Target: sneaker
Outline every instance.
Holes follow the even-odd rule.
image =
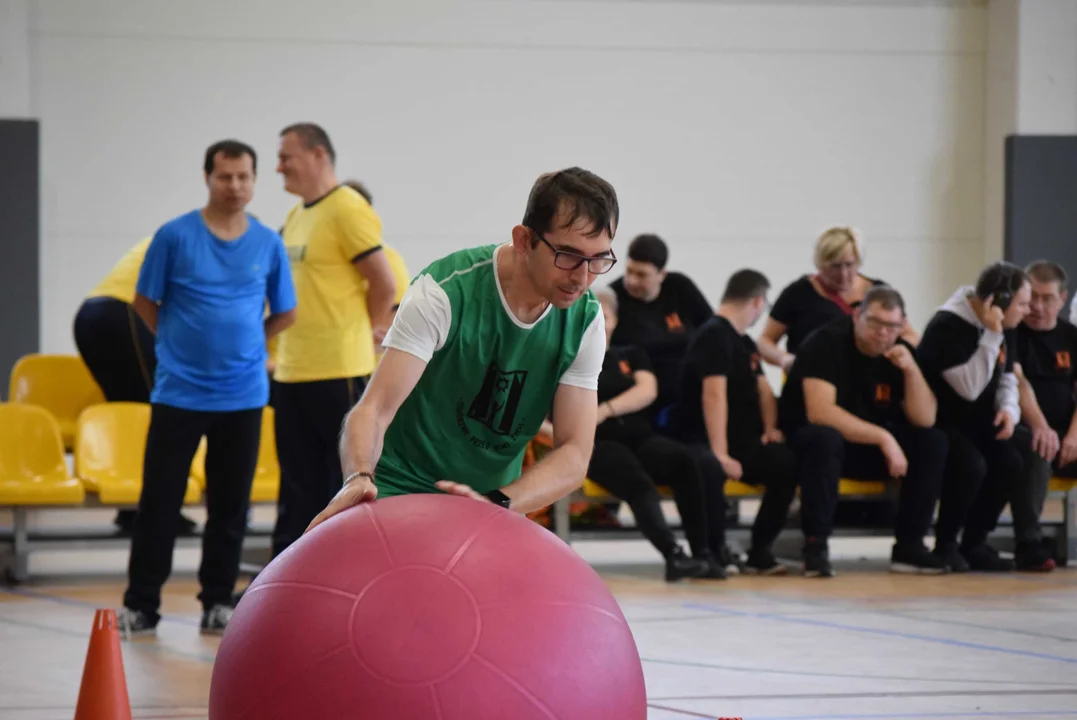
[[[702,574],[698,576],[701,579],[713,579],[724,580],[728,578],[728,573],[724,565],[715,559],[712,555],[708,554],[699,558],[706,563],[706,569]]]
[[[968,572],[970,568],[968,563],[961,553],[956,543],[946,543],[942,544],[937,544],[932,553],[939,557],[949,572],[958,573]]]
[[[1042,544],[1030,545],[1019,544],[1016,549],[1014,559],[1014,565],[1016,570],[1024,572],[1051,572],[1056,568],[1056,564],[1050,552]]]
[[[727,576],[735,576],[740,574],[741,570],[741,559],[729,549],[728,545],[722,545],[716,554],[715,559],[719,565],[725,569]]]
[[[770,576],[786,575],[788,572],[788,568],[779,562],[769,548],[763,548],[759,549],[753,548],[748,553],[744,568],[745,574],[751,575]]]
[[[665,577],[667,582],[674,582],[686,578],[703,576],[709,570],[710,564],[706,559],[693,558],[688,556],[679,546],[666,560],[666,568]]]
[[[948,570],[946,563],[943,558],[929,550],[922,543],[910,544],[895,544],[892,549],[890,571],[895,573],[908,574],[945,574]]]
[[[151,636],[156,634],[156,621],[152,620],[149,615],[123,606],[117,613],[117,621],[119,634],[122,639],[129,640],[139,637]]]
[[[835,573],[829,560],[828,546],[825,540],[821,541],[809,539],[804,546],[803,555],[804,564],[803,573],[805,577],[833,577]]]
[[[969,569],[980,572],[1010,572],[1015,569],[1013,561],[1001,557],[996,549],[984,543],[961,549],[961,553],[968,563]]]
[[[208,610],[204,611],[200,627],[200,633],[204,635],[222,635],[231,619],[234,612],[233,608],[225,605],[216,605]]]

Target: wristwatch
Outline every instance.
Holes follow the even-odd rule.
[[[510,507],[511,502],[511,498],[510,498],[500,490],[496,489],[484,495],[495,504],[507,509]]]

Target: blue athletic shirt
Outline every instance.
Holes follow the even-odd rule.
[[[249,227],[241,237],[226,242],[215,236],[206,225],[199,209],[172,220],[159,229],[148,248],[137,283],[137,293],[159,304],[156,340],[157,369],[150,402],[196,411],[234,411],[263,407],[268,401],[267,349],[264,327],[266,301],[272,314],[290,311],[296,307],[296,297],[288,259],[279,234],[248,215]]]

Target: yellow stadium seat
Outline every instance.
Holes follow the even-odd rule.
[[[1052,477],[1049,483],[1049,493],[1067,493],[1076,488],[1077,488],[1077,479],[1073,479],[1057,477]]]
[[[107,505],[137,505],[141,490],[145,445],[151,414],[150,405],[141,403],[108,403],[89,407],[80,415],[77,426],[75,452],[76,475],[82,482],[87,491],[96,494],[100,502]],[[197,503],[200,499],[200,488],[196,481],[189,479],[184,499],[185,503]]]
[[[4,403],[0,405],[0,506],[30,506],[79,505],[85,500],[83,486],[69,474],[62,444],[59,425],[53,416],[45,409],[31,405]]]
[[[280,471],[276,448],[275,435],[274,412],[272,407],[266,406],[263,411],[259,455],[251,492],[251,503],[275,503],[278,499],[280,483]],[[205,459],[207,447],[205,437],[200,444],[192,466],[192,477],[204,490],[205,486]]]
[[[31,354],[24,356],[17,361],[11,373],[8,398],[10,402],[36,405],[44,408],[54,415],[59,424],[64,449],[71,450],[74,446],[77,421],[80,413],[89,406],[105,402],[104,395],[80,357],[68,355]]]

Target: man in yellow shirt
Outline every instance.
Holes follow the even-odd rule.
[[[311,122],[286,126],[280,135],[278,172],[283,176],[285,190],[301,198],[286,217],[281,233],[289,256],[298,302],[296,323],[281,334],[276,355],[274,402],[281,485],[273,544],[274,557],[294,542],[343,485],[337,441],[343,419],[361,395],[376,364],[376,350],[390,323],[397,287],[383,247],[380,219],[363,195],[340,183],[335,172],[335,151],[325,130]]]
[[[411,278],[404,260],[400,253],[393,247],[383,244],[383,250],[389,263],[394,278],[396,290],[390,316],[394,318],[410,283]],[[343,182],[345,186],[350,187],[364,197],[371,206],[373,205],[372,195],[368,188],[358,180],[350,179]],[[376,353],[379,361],[383,351],[379,343],[376,347]]]

